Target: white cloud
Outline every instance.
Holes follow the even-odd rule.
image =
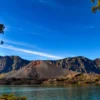
[[[64,57],[62,57],[56,56],[51,54],[40,52],[29,50],[15,47],[7,45],[3,46],[0,46],[0,48],[3,48],[12,50],[21,52],[31,54],[40,56],[54,59],[60,59]]]
[[[34,45],[30,45],[26,43],[15,41],[4,39],[2,39],[6,42],[5,43],[9,44],[20,45],[21,46],[25,46],[32,47]]]
[[[34,48],[40,50],[45,50],[41,48],[36,45],[32,44],[27,44],[29,43],[15,41],[4,39],[2,40],[6,43],[4,44],[16,45],[25,47],[30,48]]]

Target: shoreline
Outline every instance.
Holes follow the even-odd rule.
[[[40,80],[30,80],[26,79],[28,80],[24,79],[15,79],[17,80],[13,79],[15,80],[11,79],[9,80],[0,80],[0,85],[89,85],[93,84],[96,85],[100,85],[100,81],[85,81],[77,80],[79,81],[71,80],[62,80],[64,81],[61,80],[59,81],[55,79],[49,79],[44,81]]]
[[[63,85],[70,84],[96,84],[100,85],[100,74],[91,74],[82,73],[78,74],[74,74],[76,75],[72,74],[71,76],[71,74],[63,76],[56,78],[51,78],[53,79],[48,78],[48,79],[39,78],[35,79],[37,78],[34,79],[30,78],[32,79],[26,78],[7,78],[9,79],[5,78],[0,79],[0,85],[21,85],[25,84],[29,85],[33,85],[38,84],[36,85],[40,84],[38,85],[43,84],[48,84],[46,85],[52,84],[56,84],[54,85],[59,84],[65,84]]]

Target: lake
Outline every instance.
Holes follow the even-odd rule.
[[[8,93],[6,94],[12,93],[16,95],[17,96],[26,96],[28,100],[100,100],[100,86],[92,85],[86,85],[82,86],[78,85],[60,86],[51,86],[53,85],[47,86],[37,86],[39,85],[31,86],[25,85],[21,85],[19,86],[0,86],[0,96],[3,93]]]

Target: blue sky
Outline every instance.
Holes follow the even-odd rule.
[[[2,46],[0,46],[0,55],[4,56],[7,55],[17,55],[23,58],[31,60],[38,59],[58,59],[68,57],[79,56],[83,56],[87,57],[91,59],[99,58],[100,56],[100,40],[99,42],[100,34],[100,12],[95,13],[94,15],[91,11],[91,7],[94,5],[89,1],[91,0],[1,0],[0,11],[0,23],[4,24],[6,28],[5,30],[5,34],[0,36],[0,39],[4,40],[5,44]]]

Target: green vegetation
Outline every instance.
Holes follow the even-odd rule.
[[[5,28],[3,24],[0,24],[0,33],[4,33],[4,28]]]
[[[0,100],[27,100],[26,97],[18,97],[12,94],[2,94],[4,95],[0,96]]]
[[[0,74],[0,79],[3,79],[7,74],[8,73],[4,73]]]
[[[100,0],[91,0],[93,4],[97,4],[96,5],[92,7],[92,12],[95,13],[96,13],[97,10],[100,10]]]

